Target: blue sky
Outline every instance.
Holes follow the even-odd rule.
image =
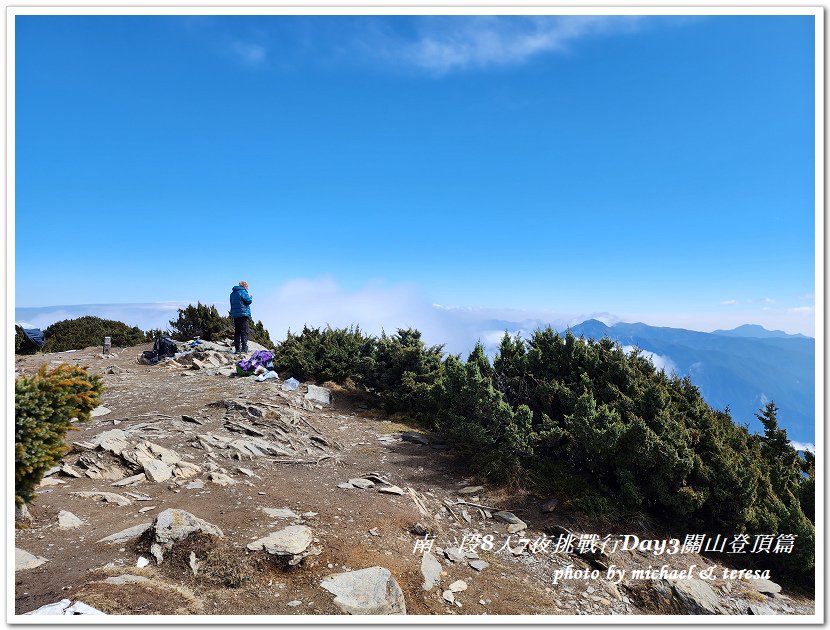
[[[433,304],[537,318],[540,312],[565,319],[604,312],[610,318],[707,330],[749,323],[814,334],[814,29],[812,17],[556,17],[20,16],[16,17],[15,296],[16,306],[169,302],[225,302],[231,286],[244,277],[255,297],[254,313],[280,337],[280,327],[300,323],[369,323],[389,328],[432,316]]]

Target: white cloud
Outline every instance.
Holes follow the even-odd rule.
[[[786,312],[799,314],[802,313],[806,313],[811,314],[815,311],[813,306],[803,306],[797,307],[788,308]]]
[[[525,339],[538,327],[549,323],[557,329],[564,329],[570,320],[584,321],[588,316],[507,309],[460,307],[433,304],[415,286],[403,284],[393,285],[377,282],[354,289],[346,289],[329,276],[315,279],[299,278],[288,281],[271,291],[253,295],[252,316],[261,319],[275,341],[284,338],[287,331],[300,332],[305,324],[314,327],[342,327],[358,324],[365,332],[377,335],[384,331],[390,335],[399,328],[414,327],[421,331],[424,341],[430,345],[445,344],[445,352],[467,354],[477,341],[482,341],[489,353],[494,353],[506,330],[512,335],[518,333]]]
[[[721,302],[721,305],[734,305],[738,303],[737,300],[733,299],[729,299],[731,300],[726,300]]]
[[[775,304],[776,302],[776,300],[772,298],[766,297],[764,298],[763,298],[762,302],[766,304]]]
[[[664,371],[667,375],[671,375],[673,373],[679,373],[677,366],[668,356],[657,354],[653,352],[640,349],[640,355],[650,360],[656,369]],[[622,347],[624,352],[629,353],[635,350],[635,346],[628,345]]]
[[[791,441],[791,445],[797,450],[802,451],[808,451],[815,454],[816,451],[814,443],[807,443],[795,441]]]
[[[405,41],[399,36],[390,35],[388,31],[380,41],[380,49],[385,56],[396,63],[404,62],[420,69],[439,74],[468,69],[520,64],[540,54],[567,52],[572,44],[589,36],[633,32],[644,18],[640,16],[469,16],[463,17],[443,16],[421,19],[418,23],[418,32],[414,41]]]
[[[304,325],[341,327],[357,324],[369,334],[394,333],[397,328],[414,327],[421,331],[425,342],[431,345],[444,344],[446,352],[467,354],[479,339],[491,354],[495,351],[505,331],[528,339],[536,328],[549,325],[560,331],[589,319],[597,319],[609,325],[619,322],[642,322],[655,326],[679,327],[694,330],[730,329],[742,324],[757,323],[768,329],[811,334],[814,323],[813,308],[777,309],[768,312],[733,309],[708,312],[634,312],[615,314],[604,312],[566,312],[437,305],[413,285],[376,282],[353,288],[345,288],[331,277],[291,279],[270,290],[253,290],[252,317],[263,322],[275,341],[285,339],[286,330],[301,331]],[[88,305],[16,308],[15,319],[44,329],[55,321],[89,315],[118,320],[145,329],[166,328],[178,309],[198,301],[191,299],[165,303]],[[655,366],[668,372],[678,369],[669,357],[649,354]],[[223,316],[229,310],[225,295],[213,302]],[[214,297],[207,299],[202,295],[202,303],[210,303]]]

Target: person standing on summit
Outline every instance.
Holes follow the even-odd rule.
[[[234,286],[230,295],[230,314],[234,322],[234,339],[235,353],[248,352],[249,319],[250,317],[250,305],[252,302],[252,298],[248,292],[248,283],[243,280],[236,286]]]

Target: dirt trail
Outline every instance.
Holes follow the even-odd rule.
[[[637,588],[613,587],[605,579],[551,582],[553,570],[567,564],[588,569],[591,565],[577,555],[498,551],[507,538],[509,525],[486,517],[486,510],[455,504],[460,499],[516,513],[529,527],[511,538],[537,539],[551,526],[567,524],[559,513],[541,514],[538,501],[485,489],[465,497],[458,491],[475,483],[447,447],[426,435],[427,445],[402,440],[401,433],[417,430],[376,416],[335,393],[332,406],[315,405],[304,399],[305,386],[287,394],[277,382],[221,376],[212,371],[140,365],[134,359],[150,345],[118,350],[118,357],[101,357],[99,349],[16,358],[17,373],[31,374],[44,362],[82,365],[105,379],[104,405],[112,411],[72,430],[67,441],[88,444],[105,431],[119,428],[134,437],[170,449],[201,471],[192,477],[114,488],[114,480],[53,474],[31,507],[32,526],[15,531],[17,547],[50,560],[39,567],[15,573],[16,613],[24,613],[64,598],[79,600],[113,614],[343,614],[319,582],[331,574],[377,566],[387,568],[403,590],[408,614],[642,614],[674,611]],[[212,556],[215,565],[194,575],[183,556],[136,568],[141,549],[135,541],[111,545],[96,541],[131,526],[148,522],[167,507],[185,510],[223,529],[225,545]],[[249,552],[245,545],[293,522],[310,526],[322,553],[308,556],[297,566],[283,568],[262,552]],[[776,613],[812,614],[814,602],[792,592],[770,598],[738,582],[719,585],[734,612],[745,612],[749,602]],[[198,436],[275,439],[281,432],[292,456],[232,456],[233,449],[205,446]],[[441,552],[471,533],[495,535],[496,549],[476,552],[490,565],[478,572],[466,558],[452,562]],[[431,552],[443,563],[438,586],[425,591],[420,555],[412,550],[421,537],[411,531],[420,522],[436,535]],[[118,457],[77,446],[65,459],[83,474],[87,465],[119,466]],[[338,484],[374,473],[404,490],[411,488],[421,505],[409,494],[400,495],[380,493],[381,482],[368,489],[343,489]],[[72,494],[85,491],[130,492],[150,498],[122,506]],[[84,521],[77,529],[59,529],[58,513],[66,510]],[[282,519],[267,515],[261,508],[290,508],[298,518]],[[460,579],[468,586],[447,602],[443,590]],[[214,471],[232,478],[231,486],[211,482],[211,467]],[[312,463],[277,463],[299,457]],[[122,574],[138,576],[119,584]],[[695,556],[697,564],[714,563]],[[628,562],[648,561],[631,555]]]

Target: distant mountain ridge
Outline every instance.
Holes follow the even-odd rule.
[[[814,443],[815,427],[814,407],[815,393],[814,367],[815,339],[801,335],[792,335],[779,331],[769,331],[757,325],[744,325],[732,330],[707,333],[682,329],[650,326],[642,323],[618,323],[611,326],[592,319],[569,328],[575,335],[598,339],[608,337],[627,347],[635,347],[658,356],[664,363],[672,366],[679,376],[689,376],[710,405],[721,410],[729,406],[734,422],[748,425],[752,431],[760,432],[763,428],[754,415],[768,400],[774,400],[779,409],[779,424],[786,429],[791,440]]]
[[[766,338],[778,337],[785,338],[808,338],[804,335],[800,334],[791,334],[778,330],[768,330],[757,324],[745,324],[730,330],[716,330],[711,333],[722,336],[741,337]]]

